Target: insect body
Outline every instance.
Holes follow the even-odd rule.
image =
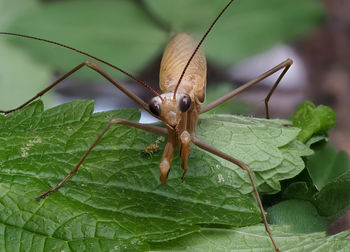
[[[112,119],[88,149],[74,168],[61,182],[51,189],[38,196],[39,200],[58,189],[73,175],[106,132],[115,124],[122,124],[159,134],[168,136],[160,164],[161,182],[166,183],[171,166],[174,149],[178,147],[182,162],[183,180],[189,168],[187,164],[191,143],[240,167],[248,173],[261,213],[266,230],[276,251],[279,251],[270,231],[259,195],[250,168],[244,163],[199,140],[196,136],[196,126],[199,115],[212,109],[258,83],[262,80],[278,71],[283,70],[265,99],[266,117],[269,118],[268,103],[270,97],[284,75],[292,64],[292,60],[288,59],[256,78],[202,108],[201,106],[205,98],[206,80],[206,60],[204,54],[200,49],[202,43],[214,25],[223,13],[234,0],[231,0],[217,17],[198,44],[189,34],[179,33],[172,37],[163,55],[160,72],[160,88],[163,94],[159,94],[145,83],[121,69],[105,61],[71,47],[56,42],[30,36],[12,33],[0,32],[2,34],[17,36],[34,39],[61,46],[85,55],[105,64],[127,75],[152,91],[156,96],[147,104],[137,96],[121,85],[94,63],[86,61],[78,65],[31,99],[15,109],[0,112],[7,114],[23,107],[42,95],[71,75],[83,67],[88,67],[100,74],[146,111],[164,122],[166,128],[142,124],[118,118]]]
[[[159,148],[160,147],[156,144],[150,144],[150,145],[146,147],[146,148],[142,150],[142,154],[145,155],[151,156],[155,153],[158,152]]]
[[[162,59],[160,73],[160,87],[164,93],[159,97],[154,97],[150,103],[150,109],[154,115],[158,116],[166,123],[168,132],[168,142],[165,148],[160,166],[161,178],[162,183],[165,183],[171,166],[171,161],[174,150],[178,144],[182,161],[182,167],[184,171],[182,178],[184,177],[188,169],[187,161],[190,150],[191,135],[194,135],[201,104],[204,100],[205,96],[206,76],[206,62],[204,54],[200,51],[193,57],[193,63],[189,66],[176,95],[174,91],[176,89],[177,81],[187,62],[182,59],[189,59],[195,49],[197,44],[191,36],[185,33],[180,33],[173,37],[166,48]]]

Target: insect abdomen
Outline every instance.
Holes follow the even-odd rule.
[[[164,51],[160,69],[160,87],[163,92],[170,92],[174,91],[176,85],[188,61],[198,44],[193,38],[193,37],[186,33],[179,33],[172,37]],[[206,75],[206,62],[205,55],[200,48],[190,63],[190,64],[179,87],[178,92],[190,95],[192,98],[197,97],[199,102],[203,102],[205,97]]]

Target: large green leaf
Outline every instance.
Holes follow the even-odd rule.
[[[255,226],[229,230],[227,229],[202,229],[202,232],[194,234],[172,241],[166,243],[152,244],[151,251],[201,251],[229,251],[234,252],[247,251],[258,252],[265,251],[267,252],[274,251],[271,243],[269,239],[266,235],[262,235],[265,231],[263,226]],[[302,251],[313,252],[346,251],[350,251],[350,231],[345,231],[336,235],[328,237],[322,232],[307,234],[292,234],[288,226],[272,226],[272,232],[281,251],[289,251],[293,252]]]
[[[202,151],[194,150],[189,163],[191,171],[183,184],[181,180],[179,158],[174,159],[174,167],[166,186],[160,183],[158,170],[161,153],[155,153],[151,159],[140,154],[147,145],[156,141],[163,147],[165,140],[146,132],[125,126],[116,126],[107,134],[82,165],[79,171],[63,188],[38,203],[34,197],[55,185],[73,168],[88,147],[111,118],[120,117],[137,121],[140,113],[136,110],[123,110],[93,114],[93,103],[89,101],[76,101],[43,112],[42,102],[35,102],[24,109],[0,118],[0,222],[4,230],[3,244],[20,243],[27,244],[32,240],[39,241],[31,246],[33,250],[56,248],[64,248],[69,245],[89,246],[90,243],[97,244],[105,240],[114,246],[121,244],[130,249],[142,241],[162,241],[178,237],[198,230],[198,223],[216,223],[237,226],[251,225],[260,221],[260,214],[253,197],[243,195],[230,186],[209,180],[213,175],[210,169],[206,170],[202,167],[214,167],[218,162]]]
[[[78,251],[82,248],[93,250],[98,248],[104,250],[101,243],[108,247],[124,247],[130,250],[140,250],[147,249],[147,242],[158,242],[176,238],[199,230],[198,224],[223,224],[233,226],[248,226],[260,222],[260,213],[254,198],[239,192],[234,184],[239,184],[239,190],[245,187],[245,174],[234,179],[236,171],[224,167],[219,159],[197,148],[193,148],[189,161],[190,170],[184,182],[181,181],[180,161],[178,155],[174,158],[173,167],[166,185],[160,184],[158,168],[162,152],[157,152],[149,157],[142,155],[142,150],[151,143],[158,143],[162,150],[165,143],[164,137],[121,125],[114,126],[106,135],[86,159],[79,171],[58,191],[39,202],[33,198],[58,183],[74,166],[109,120],[115,116],[138,121],[140,112],[131,109],[92,114],[94,104],[90,101],[76,101],[44,111],[41,101],[34,103],[19,111],[0,118],[0,222],[3,228],[3,243],[11,247],[15,243],[31,244],[33,250],[51,249],[53,250],[64,249],[68,246],[74,251]],[[269,121],[257,119],[211,115],[213,126],[220,120],[224,122],[239,121],[240,125],[227,125],[231,130],[230,134],[245,127],[251,129],[246,132],[246,140],[253,139],[258,135],[272,148],[272,142],[277,142],[271,158],[259,160],[260,155],[251,167],[258,172],[264,170],[276,157],[286,161],[277,146],[289,146],[299,131],[289,127],[283,127],[282,121],[276,120]],[[289,150],[294,159],[309,152],[306,147],[294,148]],[[208,115],[201,122],[197,131],[203,136],[205,127],[211,128]],[[267,171],[278,176],[278,172],[272,167]],[[217,137],[209,133],[205,140],[209,140]],[[260,143],[250,141],[251,148]],[[294,167],[284,172],[295,173]],[[239,146],[247,150],[249,140],[245,146]],[[248,184],[246,191],[251,191]]]
[[[243,58],[269,48],[278,43],[286,41],[294,40],[309,31],[317,25],[323,15],[323,8],[318,0],[297,0],[291,1],[267,0],[263,1],[259,0],[236,0],[222,17],[212,31],[205,43],[206,51],[209,59],[221,64],[231,64]],[[183,31],[196,35],[198,38],[202,36],[219,13],[229,1],[197,0],[179,0],[175,1],[167,0],[145,0],[153,12],[172,27],[176,32]]]

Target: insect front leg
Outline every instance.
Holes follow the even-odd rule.
[[[78,65],[68,72],[60,77],[60,78],[44,89],[38,93],[33,97],[21,105],[13,109],[9,110],[0,110],[0,114],[1,113],[7,114],[18,110],[24,107],[29,104],[36,99],[40,97],[46,93],[60,83],[71,75],[76,72],[83,67],[86,66],[90,68],[98,73],[108,80],[108,81],[119,89],[124,93],[137,104],[150,113],[148,105],[146,103],[133,93],[131,92],[116,81],[114,79],[98,66],[94,63],[90,61],[85,61]]]
[[[277,79],[269,92],[265,98],[265,104],[266,118],[269,119],[270,117],[268,103],[273,93],[283,77],[293,63],[292,59],[287,59],[278,65],[269,70],[258,77],[250,81],[239,87],[227,94],[212,102],[201,109],[200,113],[204,113],[214,108],[228,100],[243,92],[251,87],[255,85],[264,79],[270,76],[280,70],[283,69],[282,73],[281,73]]]
[[[117,124],[121,124],[130,126],[147,131],[158,134],[166,134],[167,130],[164,128],[159,127],[151,125],[142,124],[134,122],[119,118],[113,118],[107,125],[98,136],[90,146],[89,148],[82,157],[70,173],[60,182],[54,187],[40,195],[36,198],[39,200],[46,197],[49,194],[55,191],[61,187],[64,183],[78,171],[78,169],[92,150],[110,128],[112,125]]]
[[[190,135],[188,131],[183,131],[180,136],[180,144],[181,142],[180,154],[182,161],[182,167],[184,171],[182,176],[182,180],[184,180],[185,174],[187,173],[188,169],[188,158],[190,151],[191,136]]]
[[[192,142],[200,148],[205,150],[226,160],[238,166],[247,172],[252,185],[254,193],[256,197],[258,204],[262,217],[266,232],[267,232],[275,249],[276,252],[280,251],[271,233],[262,204],[259,193],[258,193],[253,176],[253,174],[250,169],[249,166],[242,162],[222,152],[207,144],[200,141],[196,136],[192,136]]]
[[[176,136],[175,131],[169,128],[168,129],[168,140],[166,145],[165,146],[162,157],[162,160],[160,164],[160,172],[161,174],[160,179],[162,183],[162,184],[166,184],[167,178],[170,171],[172,158],[173,156],[174,150],[176,147]]]

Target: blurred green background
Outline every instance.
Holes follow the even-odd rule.
[[[336,109],[339,120],[333,139],[338,146],[350,152],[348,127],[350,124],[345,117],[348,103],[337,98],[350,91],[348,82],[349,74],[343,71],[348,65],[333,56],[343,57],[337,51],[340,45],[344,45],[349,36],[337,34],[333,31],[345,31],[350,19],[345,17],[348,9],[346,1],[295,0],[291,1],[269,0],[236,0],[223,16],[208,37],[203,46],[208,59],[208,100],[212,100],[253,78],[289,57],[299,57],[286,77],[305,75],[303,83],[298,83],[300,78],[293,79],[287,84],[282,83],[271,100],[271,112],[273,117],[288,117],[300,101],[310,99],[317,103],[324,103]],[[176,32],[188,32],[199,40],[213,20],[228,1],[220,0],[94,0],[0,0],[0,30],[31,35],[67,44],[110,62],[145,81],[157,90],[159,67],[162,52],[169,38]],[[10,109],[30,98],[61,75],[88,58],[64,49],[37,41],[0,36],[0,109]],[[92,98],[96,100],[98,110],[135,106],[134,104],[97,74],[89,69],[83,69],[43,97],[47,107],[78,98]],[[226,104],[215,112],[230,113],[246,113],[264,117],[263,100],[269,89],[268,85],[260,85],[246,92],[248,99],[244,102],[235,101]],[[236,77],[238,66],[244,61],[281,45],[287,45],[288,51],[275,61],[269,61],[271,54],[258,62],[258,70],[248,64],[245,68],[251,75],[240,77]],[[108,67],[101,66],[109,73],[145,100],[151,97],[152,93],[123,75]],[[326,29],[332,29],[331,33],[321,34]],[[307,73],[295,71],[298,67]],[[333,70],[329,75],[324,76],[329,69]]]

